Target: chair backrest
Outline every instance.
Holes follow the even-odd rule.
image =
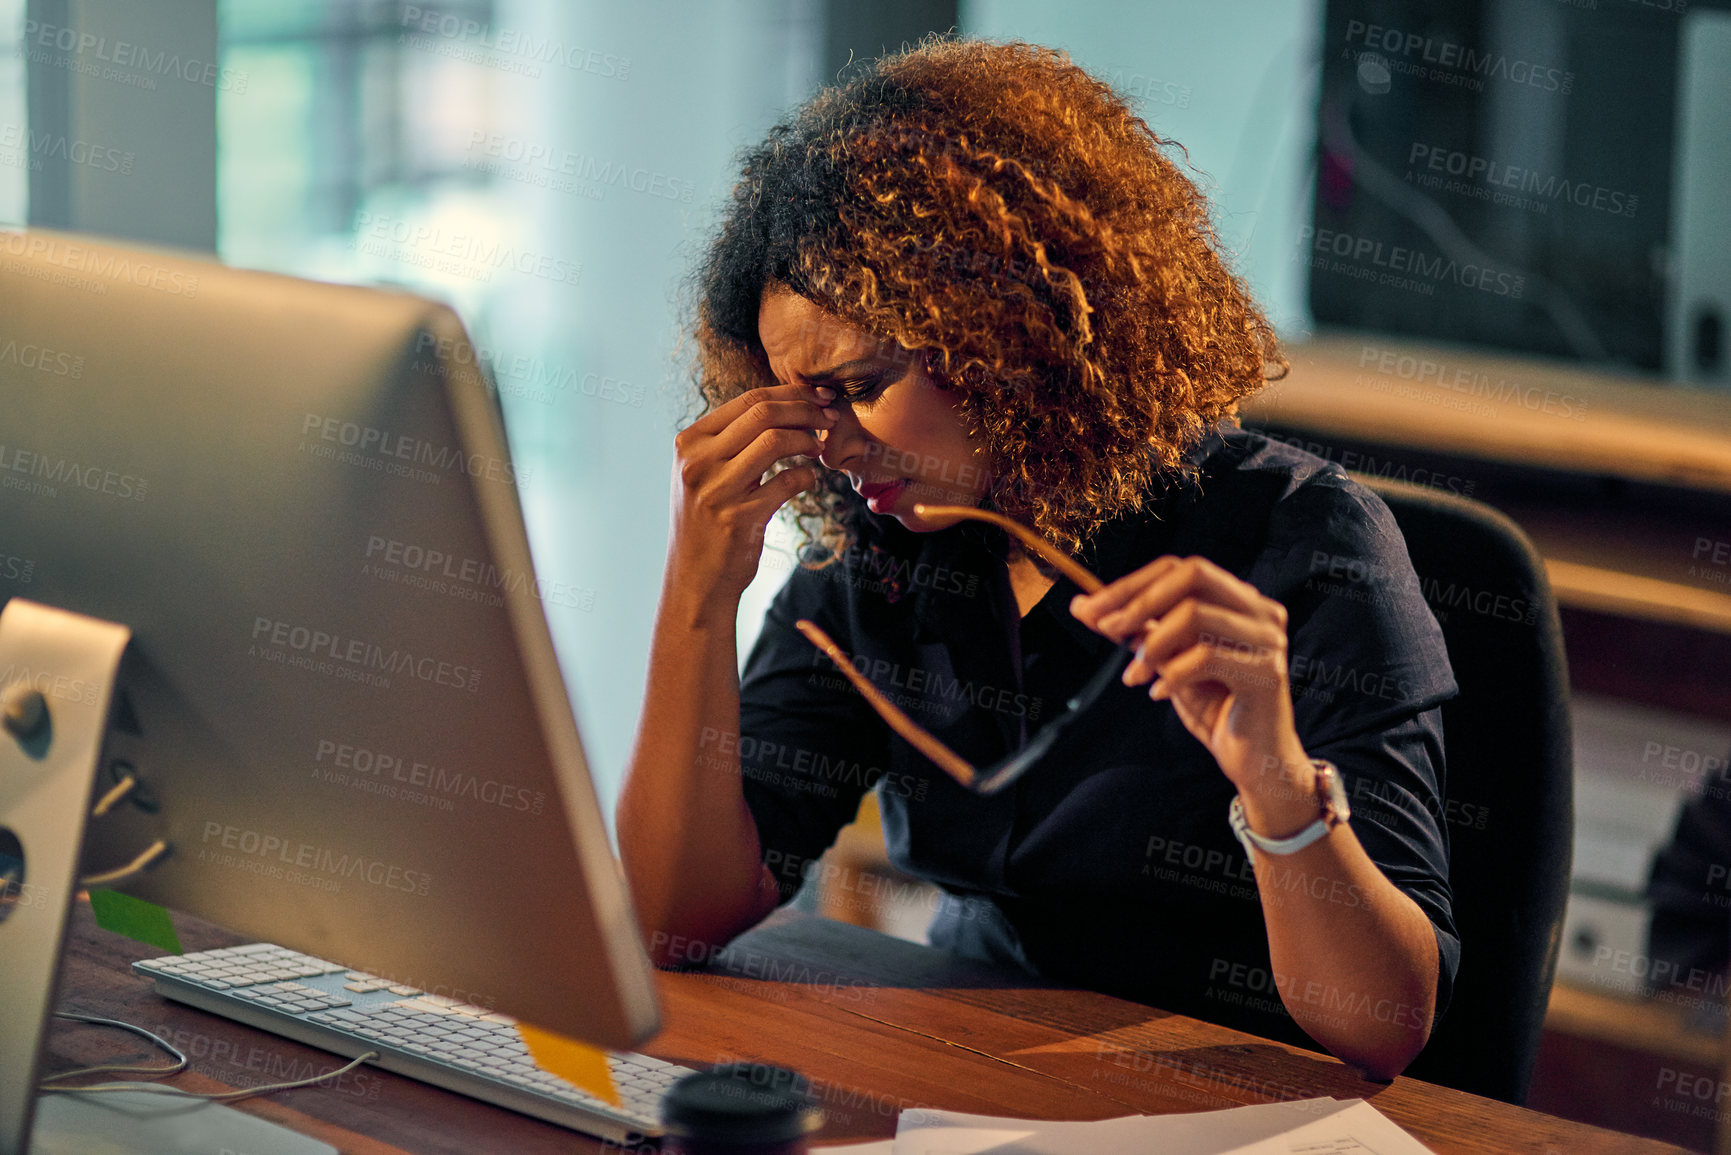
[[[1572,858],[1572,745],[1567,674],[1560,624],[1543,563],[1525,534],[1508,518],[1481,503],[1401,483],[1361,477],[1388,505],[1400,527],[1425,595],[1440,623],[1461,694],[1443,707],[1446,774],[1443,825],[1450,842],[1450,881],[1462,952],[1449,1010],[1408,1075],[1517,1104],[1524,1101],[1536,1056],[1558,954]]]

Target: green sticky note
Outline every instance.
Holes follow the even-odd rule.
[[[100,927],[177,955],[185,953],[164,907],[112,890],[91,889],[89,896],[96,923]]]

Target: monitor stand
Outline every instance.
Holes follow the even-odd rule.
[[[25,1155],[30,1150],[43,1038],[55,1003],[60,963],[73,897],[81,885],[80,864],[121,663],[132,635],[127,627],[13,597],[0,614],[0,855],[9,861],[0,901],[0,996],[6,1005],[0,1019],[0,1155]],[[56,1108],[52,1112],[59,1121],[91,1112]],[[111,1144],[102,1143],[82,1150],[110,1150]],[[96,1111],[99,1120],[114,1113]]]
[[[91,1096],[37,1095],[42,1040],[56,1000],[59,967],[73,895],[81,886],[79,869],[122,659],[131,637],[127,627],[13,598],[0,613],[0,858],[20,864],[0,880],[0,1144],[0,1155],[177,1155],[182,1152],[231,1150],[268,1155],[336,1155],[333,1147],[221,1105],[143,1091]]]
[[[189,1152],[244,1152],[248,1155],[338,1155],[338,1148],[258,1117],[218,1104],[141,1091],[87,1096],[45,1095],[39,1104],[30,1155],[185,1155]]]

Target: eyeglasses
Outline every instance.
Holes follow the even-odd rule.
[[[1064,733],[1097,701],[1107,686],[1120,678],[1136,648],[1129,641],[1119,644],[1110,658],[1067,704],[1064,712],[1043,726],[1021,750],[979,770],[914,721],[865,677],[841,648],[817,624],[801,618],[795,627],[829,657],[891,729],[965,788],[977,794],[990,795],[1000,791],[1036,765],[1047,755]],[[913,512],[922,517],[953,517],[995,524],[1060,571],[1087,594],[1098,592],[1105,584],[1075,560],[1029,528],[1001,514],[972,507],[915,504]]]

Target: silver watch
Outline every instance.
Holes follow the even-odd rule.
[[[1316,821],[1290,837],[1275,839],[1260,835],[1250,829],[1240,797],[1235,795],[1229,807],[1229,823],[1252,861],[1257,850],[1272,855],[1291,854],[1326,836],[1335,827],[1350,819],[1350,809],[1341,775],[1333,764],[1325,760],[1313,759],[1312,764],[1316,771],[1316,791],[1321,813]]]

